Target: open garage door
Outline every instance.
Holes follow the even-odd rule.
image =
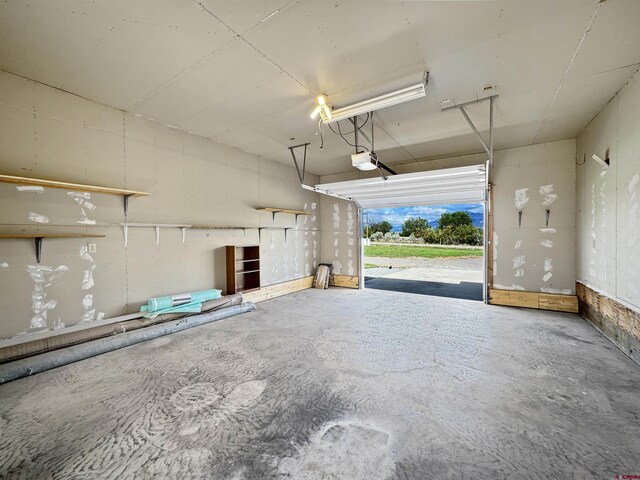
[[[486,302],[487,282],[487,215],[488,211],[487,190],[487,166],[483,164],[470,166],[451,168],[414,173],[394,175],[387,178],[377,177],[352,181],[318,184],[313,187],[305,186],[303,187],[324,194],[356,202],[359,209],[359,218],[362,222],[361,211],[366,209],[389,208],[408,206],[465,203],[485,203],[484,228],[484,296]],[[364,284],[363,263],[363,248],[360,244],[360,285]]]
[[[314,190],[346,199],[356,202],[361,209],[386,208],[405,206],[462,203],[476,203],[485,201],[486,189],[486,165],[481,165],[469,166],[390,176],[386,180],[380,177],[315,185]]]

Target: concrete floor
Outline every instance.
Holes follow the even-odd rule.
[[[391,292],[337,289],[309,290],[259,304],[257,311],[148,342],[0,386],[0,478],[81,478],[344,479],[613,478],[617,474],[640,474],[640,368],[576,315],[488,306],[475,302]]]

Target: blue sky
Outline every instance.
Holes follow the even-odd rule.
[[[458,211],[467,211],[471,216],[475,225],[482,228],[483,214],[483,204],[454,204],[449,205],[419,206],[373,209],[367,210],[369,217],[369,223],[373,223],[385,220],[391,223],[393,227],[393,231],[401,231],[403,222],[410,217],[419,217],[427,219],[432,227],[437,226],[437,221],[440,217],[442,213],[448,213]],[[365,222],[367,217],[365,213]]]

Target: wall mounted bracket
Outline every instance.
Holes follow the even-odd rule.
[[[182,238],[183,243],[185,243],[186,237],[186,229],[192,227],[192,225],[182,224],[164,224],[142,223],[123,223],[119,224],[123,227],[124,243],[125,249],[128,245],[128,231],[129,227],[150,227],[155,229],[155,235],[156,245],[159,245],[160,233],[160,228],[178,228],[181,230]]]
[[[297,145],[289,147],[288,148],[290,152],[299,178],[301,183],[303,182],[306,168],[306,164],[307,146],[311,144],[308,142],[306,143]],[[302,168],[301,170],[296,157],[295,149],[300,147],[304,147],[304,152],[303,157]]]
[[[0,239],[34,239],[36,259],[38,264],[40,263],[42,254],[42,246],[44,238],[101,238],[106,236],[104,235],[82,234],[74,234],[42,233],[30,233],[28,234],[19,233],[15,234],[0,234]]]
[[[43,237],[34,237],[35,242],[36,262],[40,265],[42,248]]]
[[[128,211],[129,199],[132,195],[133,194],[127,194],[123,195],[123,203],[124,215],[125,219],[126,219]]]

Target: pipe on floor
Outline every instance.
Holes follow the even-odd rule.
[[[0,348],[0,364],[43,353],[75,345],[113,335],[121,334],[125,332],[142,328],[180,318],[194,314],[175,313],[161,315],[156,318],[140,318],[89,328],[79,331],[71,332]],[[244,301],[242,294],[238,293],[202,303],[202,313],[240,304]]]
[[[142,329],[96,340],[8,363],[0,366],[0,385],[21,378],[72,363],[115,350],[191,328],[255,310],[255,304],[249,302],[206,313],[183,318]]]

